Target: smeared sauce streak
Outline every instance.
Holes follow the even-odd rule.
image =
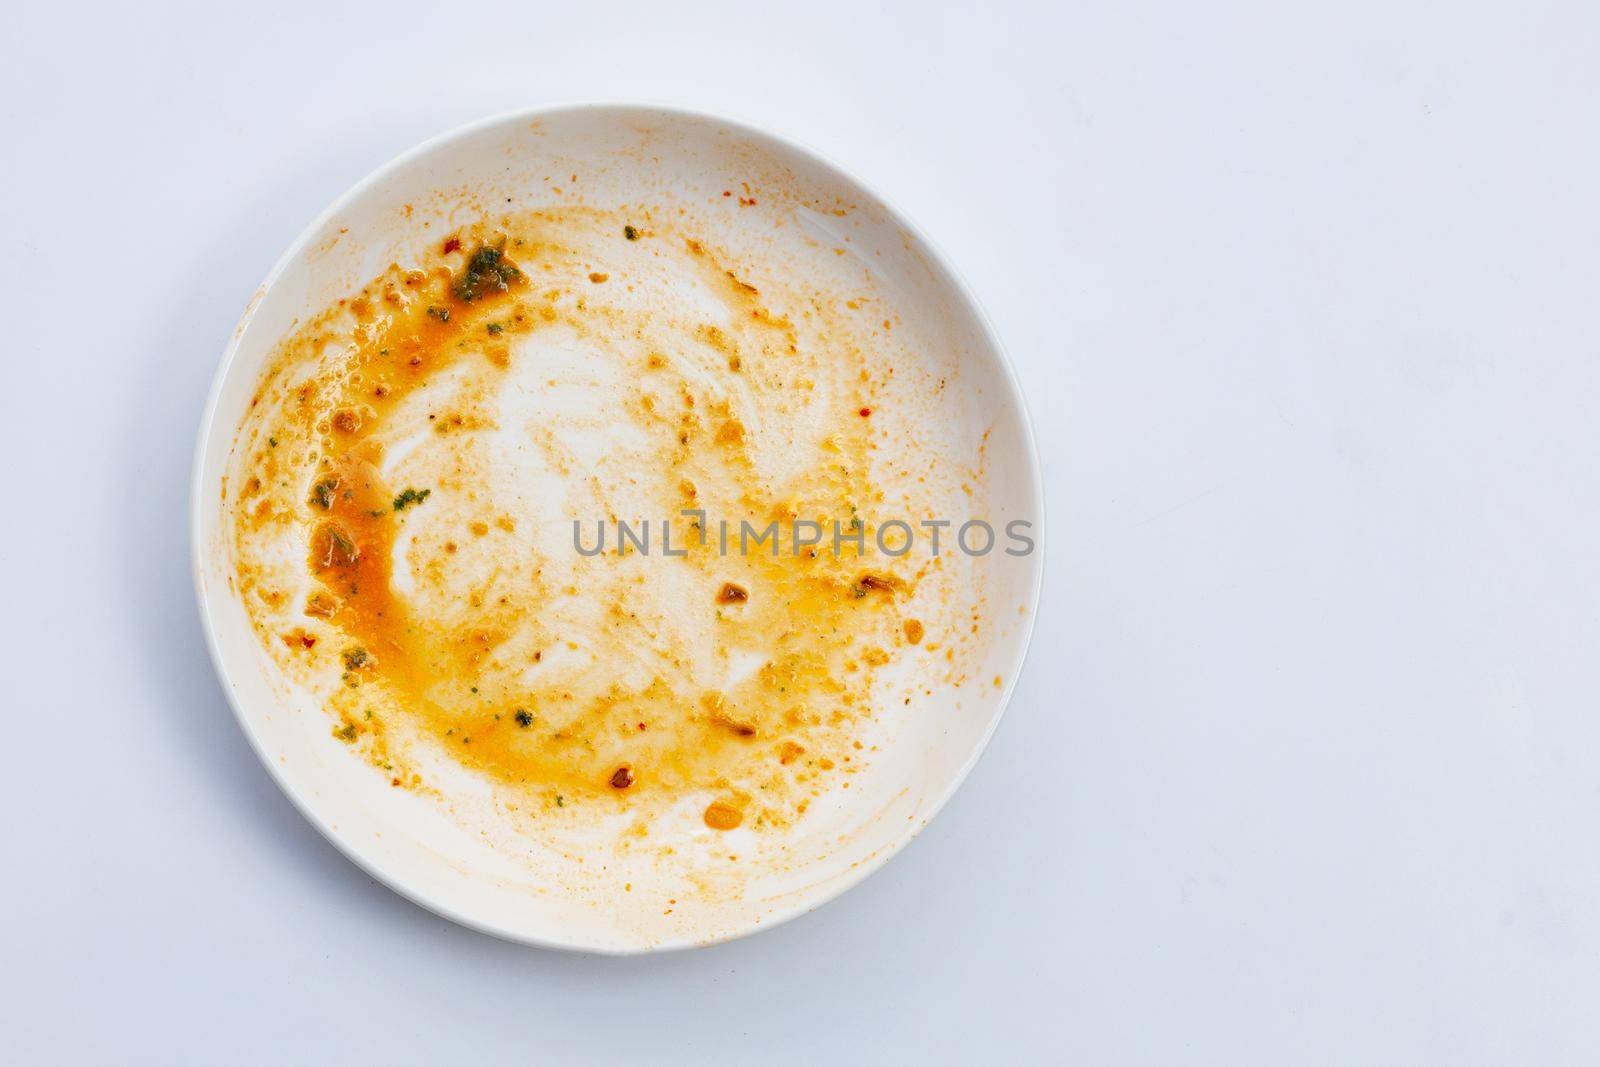
[[[329,619],[375,658],[387,680],[405,691],[419,691],[429,683],[425,660],[416,656],[415,623],[391,584],[394,547],[406,507],[419,502],[417,489],[395,491],[381,481],[378,470],[384,455],[372,433],[409,395],[464,354],[457,342],[489,320],[512,299],[513,287],[526,286],[520,270],[495,245],[481,245],[458,276],[441,269],[428,273],[408,272],[403,283],[416,294],[407,302],[390,298],[391,309],[380,317],[368,300],[358,300],[354,312],[364,323],[351,357],[346,392],[322,431],[324,471],[313,489],[313,500],[327,514],[313,529],[307,564],[332,595],[335,607]],[[518,314],[512,324],[524,329],[527,320]]]

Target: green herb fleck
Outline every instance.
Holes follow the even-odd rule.
[[[346,650],[343,654],[343,658],[346,668],[350,670],[357,670],[369,663],[371,658],[370,654],[364,649],[359,647],[355,647]]]
[[[347,722],[340,728],[333,731],[334,736],[339,739],[348,743],[356,741],[357,733],[355,725]]]
[[[564,807],[564,796],[558,794],[556,797],[556,803],[558,807]]]
[[[268,437],[268,443],[269,447],[274,448],[278,447],[279,441],[274,437]]]
[[[431,489],[425,489],[419,490],[408,487],[395,498],[393,504],[393,510],[398,512],[414,504],[421,504],[431,493]]]
[[[329,563],[339,566],[348,566],[355,563],[359,555],[359,551],[354,541],[335,525],[330,523],[325,526],[331,550],[328,554]]]
[[[325,510],[330,509],[334,495],[339,483],[337,478],[329,478],[318,482],[312,487],[311,502]]]
[[[624,226],[624,235],[627,240],[632,241],[637,240],[639,236],[639,231],[630,224]]]
[[[526,728],[532,725],[533,721],[533,716],[525,709],[518,708],[513,716],[519,727]]]
[[[450,317],[450,312],[448,308],[442,306],[434,305],[427,308],[428,315],[437,319],[442,322],[447,322]]]
[[[510,282],[520,276],[520,271],[505,258],[500,248],[484,245],[475,250],[463,271],[452,284],[452,293],[463,302],[470,302],[487,292],[506,292]]]
[[[504,328],[502,324],[492,322],[487,325],[487,332],[493,336],[497,336],[501,334]]]

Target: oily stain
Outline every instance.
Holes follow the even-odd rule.
[[[690,543],[684,565],[705,574],[706,595],[730,621],[765,641],[761,665],[726,689],[712,686],[666,644],[648,684],[541,685],[531,681],[546,650],[510,639],[543,611],[548,585],[485,600],[466,626],[441,628],[395,590],[394,559],[408,522],[437,501],[432,487],[388,484],[382,476],[385,421],[419,389],[464,360],[485,361],[490,375],[510,366],[513,341],[573,315],[551,292],[536,292],[521,264],[561,253],[521,236],[507,248],[504,237],[478,246],[460,267],[394,273],[340,306],[357,323],[337,373],[309,380],[285,405],[274,434],[313,440],[317,462],[303,501],[307,569],[318,585],[303,610],[338,631],[345,682],[338,737],[381,741],[389,716],[406,716],[469,767],[565,808],[579,799],[671,798],[696,789],[715,793],[703,819],[713,829],[783,822],[801,813],[827,780],[859,758],[858,724],[869,714],[871,678],[904,628],[898,608],[909,592],[903,582],[826,552],[743,558],[738,583],[718,578],[728,568],[711,543]],[[664,412],[645,405],[637,418],[660,442],[665,461],[743,482],[742,496],[766,517],[793,518],[795,502],[766,500],[752,472],[742,424],[726,403],[699,403],[684,384],[682,412]],[[867,500],[867,432],[855,419],[830,439],[833,453],[802,483],[812,501]],[[746,320],[774,333],[779,349],[795,350],[794,330],[760,304],[756,290],[709,258],[705,247],[691,238],[683,247],[698,269],[727,277],[728,299],[741,301]],[[625,596],[608,589],[618,645],[640,629]],[[511,520],[487,513],[470,524],[470,538],[512,530]],[[743,370],[737,346],[711,326],[700,339],[728,351],[729,374]],[[687,474],[679,483],[679,505],[703,503]],[[722,641],[711,632],[690,640]]]

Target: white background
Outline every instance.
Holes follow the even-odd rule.
[[[268,4],[6,5],[1,21],[0,462],[3,466],[0,1039],[8,1063],[643,1063],[1578,1064],[1600,1059],[1600,394],[1600,9],[1589,3],[1103,3],[1018,8],[809,3],[766,14],[752,4],[384,3],[365,10],[281,0]],[[190,452],[204,394],[235,319],[272,262],[313,214],[374,166],[437,131],[510,107],[584,98],[642,99],[724,111],[820,147],[907,209],[960,266],[995,319],[1034,405],[1051,509],[1045,598],[1031,660],[996,741],[960,796],[904,856],[838,902],[782,928],[714,950],[622,961],[545,954],[469,933],[402,901],[344,860],[290,809],[248,749],[207,663],[191,598],[185,523]]]

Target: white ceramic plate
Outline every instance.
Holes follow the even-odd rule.
[[[522,112],[479,122],[434,139],[382,167],[327,209],[288,249],[252,300],[225,351],[200,427],[192,484],[192,565],[210,652],[239,721],[265,765],[306,818],[361,867],[411,900],[468,926],[522,943],[622,954],[711,943],[773,925],[830,900],[880,866],[936,814],[973,766],[1000,718],[1024,658],[1040,591],[1043,536],[1039,469],[1021,392],[993,331],[952,269],[910,223],[864,186],[815,154],[759,130],[706,115],[648,106],[582,105]],[[731,223],[787,235],[848,257],[885,293],[910,333],[923,379],[951,387],[927,426],[966,466],[959,480],[975,515],[1000,528],[1013,519],[1030,523],[1035,552],[970,557],[964,586],[982,592],[969,614],[983,637],[958,680],[930,658],[906,683],[918,700],[885,709],[877,756],[846,792],[837,790],[777,843],[752,838],[746,847],[752,861],[705,892],[692,867],[708,859],[708,830],[686,830],[664,850],[681,858],[673,869],[613,862],[630,877],[572,882],[553,873],[562,861],[534,844],[510,847],[481,831],[468,785],[430,797],[395,789],[330,735],[327,713],[267,655],[231,582],[225,477],[238,458],[239,431],[275,346],[299,323],[377,275],[501,204],[521,210],[568,203],[576,191],[594,202],[631,203],[646,195],[714,207],[731,190],[745,191],[751,179],[768,191]],[[582,861],[589,873],[609,867],[599,839]],[[581,175],[581,190],[563,187],[550,176]]]

